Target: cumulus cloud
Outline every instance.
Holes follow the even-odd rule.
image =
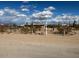
[[[51,7],[51,6],[47,8],[44,8],[44,10],[36,13],[33,13],[32,16],[37,19],[44,20],[45,19],[52,18],[53,14],[54,15],[52,11],[54,8],[55,7]]]
[[[3,16],[4,14],[4,13],[1,9],[0,11],[0,16]]]
[[[49,21],[49,18],[50,20],[51,18],[50,23],[51,21],[52,20],[52,21],[61,22],[69,22],[69,21],[73,22],[75,19],[79,24],[79,16],[75,15],[65,14],[59,15],[54,18],[53,19],[54,12],[53,14],[53,10],[55,10],[55,8],[51,6],[47,7],[49,8],[44,8],[42,11],[34,9],[33,15],[32,13],[30,16],[22,13],[14,9],[8,8],[8,7],[1,9],[0,10],[0,22],[8,22],[6,23],[11,22],[20,24],[19,23],[31,22],[32,19],[33,21],[33,17],[35,21],[36,19],[36,22],[41,20],[45,20],[46,22],[47,18]],[[30,13],[29,9],[30,8],[24,5],[22,5],[21,8],[22,11],[29,11]],[[26,20],[27,20],[27,21],[26,22]],[[64,21],[64,20],[65,20],[66,21]]]
[[[44,10],[48,10],[51,11],[56,9],[52,6],[47,7],[49,8],[44,8]]]
[[[20,10],[24,11],[28,11],[30,10],[26,8],[24,8]]]
[[[15,16],[21,12],[17,12],[15,9],[11,9],[7,7],[6,6],[3,10],[2,8],[2,12],[4,15],[2,16],[12,16],[10,15]]]
[[[25,16],[26,17],[28,15],[22,14],[17,14],[17,16]]]
[[[29,10],[28,6],[24,5],[23,5],[20,7],[22,11],[29,11]]]
[[[41,12],[40,12],[32,14],[32,16],[38,19],[46,19],[52,17],[53,13],[50,11],[43,11]]]
[[[70,19],[74,18],[74,16],[67,14],[64,14],[56,16],[56,19],[61,20],[72,20]]]
[[[26,15],[22,13],[15,10],[16,9],[11,9],[7,7],[8,8],[1,9],[0,11],[0,15],[5,16],[26,16]]]
[[[78,22],[79,24],[79,16],[75,15],[65,14],[61,14],[63,15],[59,15],[55,17],[55,20],[58,20],[58,22],[69,24],[69,23],[72,24],[75,20],[77,24]]]
[[[0,12],[0,23],[13,23],[11,22],[19,23],[20,20],[20,23],[23,22],[21,23],[25,22],[28,17],[26,17],[28,16],[24,14],[15,10],[16,9],[11,9],[7,7],[8,8],[1,9]]]

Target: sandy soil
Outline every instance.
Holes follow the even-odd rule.
[[[39,58],[43,57],[41,58],[45,57],[43,58],[50,57],[79,57],[79,32],[78,30],[77,34],[73,35],[68,35],[64,36],[57,34],[48,34],[47,36],[43,35],[28,34],[12,34],[14,33],[9,34],[3,33],[5,34],[0,34],[0,57],[31,57],[29,58],[34,57],[39,57]]]

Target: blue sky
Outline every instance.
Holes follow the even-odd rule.
[[[54,7],[56,9],[51,11],[56,17],[57,15],[62,15],[64,13],[65,14],[79,15],[79,2],[78,1],[30,1],[30,2],[27,1],[27,2],[23,2],[23,1],[0,1],[0,10],[3,10],[3,9],[7,8],[11,10],[13,9],[20,13],[20,14],[23,14],[28,16],[28,15],[31,15],[37,11],[37,12],[43,11],[44,10],[44,8],[48,8],[50,6]],[[24,20],[20,20],[20,23],[23,22]],[[26,9],[23,9],[24,11],[22,11],[21,7]],[[6,16],[9,15],[9,13],[8,14],[6,14]],[[20,19],[19,17],[18,19]],[[18,23],[18,20],[17,23]],[[1,12],[2,13],[2,11]],[[27,9],[26,8],[27,8]],[[3,15],[4,16],[4,15]],[[1,18],[0,19],[1,19]],[[5,22],[5,21],[4,22]]]
[[[0,2],[0,8],[8,7],[17,9],[18,10],[19,10],[21,5],[26,5],[30,6],[28,5],[33,6],[37,6],[36,9],[39,10],[40,10],[46,7],[50,6],[54,6],[56,9],[54,12],[57,14],[68,13],[75,14],[79,15],[79,2],[77,1],[41,1],[43,2],[39,1],[33,1],[25,3],[24,3],[21,1],[3,1],[5,2]],[[32,7],[31,6],[31,8],[32,8]]]

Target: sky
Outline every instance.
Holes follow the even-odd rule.
[[[18,1],[1,1],[0,4],[0,9],[7,7],[13,8],[19,10],[21,5],[25,5],[30,6],[28,5],[33,6],[37,6],[36,9],[39,10],[40,10],[46,7],[50,6],[54,6],[56,8],[55,12],[58,12],[55,14],[59,13],[58,14],[66,13],[77,14],[79,15],[79,11],[78,13],[79,9],[79,2],[77,1],[32,1],[28,2]],[[32,7],[31,6],[31,8],[32,8]]]
[[[13,22],[19,24],[23,23],[21,24],[25,23],[26,19],[28,19],[26,20],[30,22],[31,21],[30,18],[33,19],[34,16],[34,19],[44,19],[49,18],[49,19],[54,17],[58,17],[58,16],[63,14],[74,15],[78,16],[79,14],[79,2],[77,1],[29,1],[31,2],[27,1],[0,1],[0,22],[3,23],[9,23]],[[17,16],[19,17],[14,17]]]

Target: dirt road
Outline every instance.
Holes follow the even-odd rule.
[[[49,37],[49,35],[46,37],[47,36],[33,35],[17,34],[7,34],[9,35],[5,34],[0,34],[0,57],[31,57],[29,58],[34,57],[44,58],[49,57],[79,57],[79,40],[78,35],[74,36],[67,37],[52,35],[54,36],[50,35]],[[72,40],[70,40],[71,37]],[[75,36],[75,41],[74,39]]]

